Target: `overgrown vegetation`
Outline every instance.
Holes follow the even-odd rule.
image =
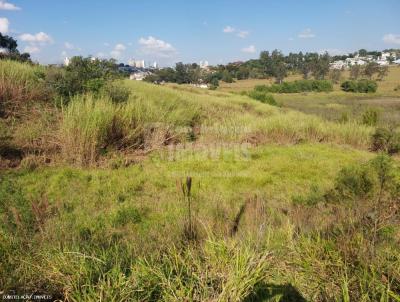
[[[253,89],[256,91],[260,91],[272,93],[291,93],[310,92],[314,91],[315,92],[329,92],[333,90],[333,86],[331,82],[326,80],[299,80],[291,82],[284,82],[281,84],[275,84],[270,86],[262,85],[257,86]]]
[[[324,80],[291,82],[261,87],[243,95],[198,89],[179,85],[164,86],[119,79],[107,62],[99,62],[78,58],[71,69],[54,69],[8,61],[0,61],[3,108],[0,124],[0,255],[0,287],[3,293],[43,293],[63,301],[379,301],[400,300],[400,223],[399,219],[400,177],[398,159],[393,155],[400,151],[400,136],[395,126],[381,128],[382,112],[372,107],[362,106],[362,112],[339,123],[276,106],[281,95],[269,90],[272,86],[295,99],[294,90],[313,92],[332,88],[332,83]]]
[[[378,86],[376,82],[371,80],[367,80],[363,79],[364,80],[355,81],[351,81],[351,80],[343,82],[341,85],[342,90],[348,92],[369,93],[375,93],[377,89]]]

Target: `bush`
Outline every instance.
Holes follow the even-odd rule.
[[[118,78],[121,76],[118,72],[117,66],[113,60],[100,60],[91,58],[73,57],[69,65],[64,68],[53,68],[49,69],[46,75],[46,84],[61,97],[69,99],[70,97],[75,95],[89,92],[98,94],[108,82]]]
[[[335,189],[334,189],[336,197],[339,201],[343,200],[354,200],[359,198],[362,199],[370,196],[375,192],[376,179],[372,170],[369,165],[365,164],[363,165],[356,165],[344,168],[340,171],[336,179],[335,184]]]
[[[365,111],[362,116],[362,122],[364,125],[371,126],[376,126],[378,121],[379,114],[377,110],[375,109],[370,108]]]
[[[216,90],[219,86],[219,82],[218,78],[214,77],[210,80],[209,85],[210,83],[210,85],[209,89],[212,90]]]
[[[274,106],[278,106],[278,104],[273,96],[270,94],[265,93],[265,92],[253,90],[254,91],[249,92],[248,95],[250,97],[263,103],[268,104]]]
[[[323,80],[299,80],[291,82],[284,82],[281,84],[276,84],[268,86],[264,85],[259,85],[254,88],[254,90],[258,91],[274,93],[290,93],[309,92],[313,91],[318,92],[329,92],[333,90],[333,86],[331,81]]]
[[[377,84],[376,81],[369,80],[363,79],[364,80],[354,81],[349,80],[342,83],[341,86],[342,90],[348,92],[368,93],[372,93],[376,92],[377,88]]]
[[[394,154],[400,152],[400,133],[396,132],[392,129],[382,128],[378,128],[372,136],[372,146],[371,146],[373,151],[381,151],[386,152],[389,154]]]
[[[110,98],[114,103],[125,103],[129,98],[130,94],[130,90],[121,84],[114,82],[110,82],[106,84],[105,84],[103,88],[102,89],[102,93],[106,96]]]

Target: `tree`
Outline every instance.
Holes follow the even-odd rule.
[[[228,70],[224,70],[222,73],[222,81],[226,82],[227,83],[231,83],[233,82],[233,78],[229,71]]]
[[[360,65],[357,64],[350,67],[350,79],[352,80],[356,80],[360,77],[362,70]]]
[[[7,59],[25,62],[30,62],[30,54],[28,53],[22,53],[21,55],[17,48],[18,46],[17,41],[13,38],[9,36],[0,34],[0,49],[3,49],[3,52],[0,53],[0,59]]]
[[[238,68],[238,71],[236,73],[236,78],[239,80],[245,79],[249,78],[250,71],[248,67],[243,64]]]
[[[379,64],[378,64],[375,62],[369,62],[365,67],[363,73],[367,78],[372,79],[373,75],[377,73],[379,73]]]
[[[325,54],[315,57],[315,59],[312,65],[312,73],[314,78],[318,80],[323,80],[325,77],[329,72],[330,57],[328,53],[326,52]]]
[[[342,74],[342,70],[338,69],[334,69],[330,71],[329,76],[329,77],[332,81],[333,82],[337,84],[338,82],[339,84]]]
[[[17,47],[18,45],[16,40],[9,36],[5,35],[2,35],[0,32],[0,48],[5,49],[8,53],[18,52]]]
[[[380,66],[378,69],[378,78],[379,80],[383,80],[383,78],[387,76],[389,72],[389,70],[388,66]]]
[[[361,49],[358,51],[358,55],[362,57],[368,56],[367,55],[368,53],[366,49]]]

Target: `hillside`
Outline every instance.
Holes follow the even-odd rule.
[[[392,95],[390,108],[377,125],[365,125],[359,118],[371,103],[381,106],[380,101],[364,100],[355,94],[348,98],[342,93],[275,95],[282,107],[267,105],[240,94],[217,90],[213,91],[178,85],[165,86],[125,80],[115,82],[130,91],[128,101],[114,102],[106,95],[75,95],[67,104],[47,99],[48,92],[43,86],[45,80],[32,80],[41,68],[17,63],[0,61],[1,96],[13,91],[22,98],[8,98],[13,106],[3,100],[3,114],[0,120],[0,253],[0,289],[5,293],[13,290],[49,294],[54,299],[71,301],[400,301],[400,215],[400,174],[398,157],[372,151],[378,127],[393,123],[399,114],[400,99]],[[325,117],[326,109],[339,106],[359,108],[346,120]],[[321,95],[333,103],[323,103],[325,114],[319,114],[312,110]]]

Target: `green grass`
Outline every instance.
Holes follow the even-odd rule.
[[[117,84],[124,85],[131,91],[128,101],[116,104],[106,97],[76,96],[64,108],[27,106],[31,116],[0,120],[8,140],[3,142],[7,150],[21,151],[24,157],[18,169],[2,169],[0,175],[0,290],[6,292],[51,294],[54,299],[69,301],[387,301],[398,301],[400,289],[400,223],[396,212],[400,185],[399,162],[395,160],[389,173],[371,172],[371,160],[377,155],[369,151],[374,126],[365,126],[357,118],[338,122],[319,113],[310,114],[321,94],[280,95],[283,108],[267,105],[242,95],[175,85],[159,86],[132,81]],[[338,91],[325,95],[330,102],[321,101],[321,111],[349,106]],[[189,216],[187,186],[182,185],[189,175],[192,179]],[[390,161],[385,157],[386,162],[372,162],[383,171]],[[346,196],[347,189],[369,193]],[[362,99],[354,97],[354,102],[360,102],[360,111],[366,110]],[[285,102],[299,106],[298,110],[291,109]],[[193,235],[188,237],[188,224]]]
[[[2,208],[2,216],[8,219],[2,230],[3,236],[1,247],[7,256],[7,268],[3,266],[2,283],[11,288],[17,284],[26,290],[38,289],[55,294],[63,293],[72,301],[94,300],[114,294],[122,300],[125,293],[129,297],[135,297],[136,290],[145,289],[144,295],[151,295],[150,288],[167,300],[178,301],[184,296],[199,295],[199,300],[215,296],[224,301],[249,294],[249,290],[262,279],[277,283],[293,281],[290,276],[271,275],[271,260],[266,259],[259,263],[259,259],[271,253],[281,253],[283,246],[296,246],[291,235],[294,226],[280,213],[280,209],[291,209],[293,195],[306,194],[313,185],[328,190],[340,167],[359,161],[365,161],[372,156],[368,153],[346,148],[317,145],[298,145],[290,147],[269,146],[249,150],[249,158],[203,159],[183,156],[179,161],[167,161],[162,153],[154,155],[137,166],[112,170],[64,168],[41,169],[31,172],[13,172],[3,175],[1,190],[3,198],[19,201],[10,208]],[[196,220],[203,236],[210,232],[217,237],[204,246],[204,251],[187,251],[186,255],[172,248],[180,242],[182,223],[185,216],[185,207],[175,183],[187,175],[193,176],[193,202]],[[220,241],[225,237],[239,208],[246,199],[255,195],[267,205],[268,212],[274,217],[266,227],[268,233],[256,235],[253,222],[245,219],[241,225],[237,244],[244,245],[240,250],[233,249],[233,256],[213,254],[221,251],[230,242]],[[192,279],[193,285],[186,284],[183,270],[189,270],[186,274],[198,274],[199,281]],[[47,204],[40,213],[30,213],[31,203]],[[261,249],[256,254],[249,249],[252,244],[268,246],[267,250]],[[169,266],[179,266],[177,274],[172,280]],[[247,245],[248,233],[260,240]],[[208,279],[221,284],[205,288]],[[29,237],[30,249],[25,249],[26,244],[25,236]],[[17,234],[18,241],[13,240],[11,230]],[[158,255],[157,250],[165,251],[167,256]],[[139,278],[139,283],[129,283],[131,279]],[[85,292],[80,292],[80,285],[85,284]],[[314,289],[303,293],[311,296]],[[204,265],[210,266],[205,272]],[[294,266],[291,270],[301,269]],[[250,283],[243,283],[248,278]]]

